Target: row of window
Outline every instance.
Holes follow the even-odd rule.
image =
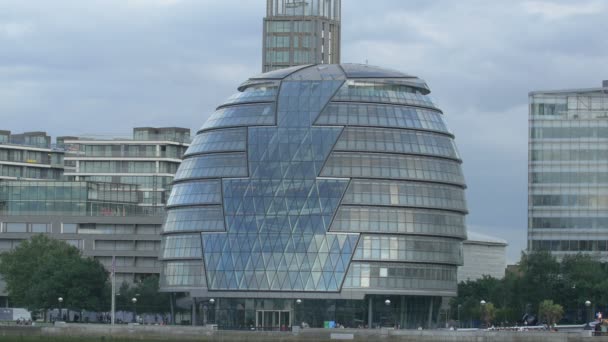
[[[466,205],[463,188],[446,185],[412,182],[356,179],[351,182],[342,202],[344,204],[380,205],[403,206],[428,207],[450,209],[454,209],[462,211],[466,211]]]
[[[271,102],[275,100],[278,93],[279,87],[279,82],[269,82],[267,83],[256,84],[246,88],[242,91],[234,94],[229,97],[224,103],[224,105],[231,104],[245,103],[254,102]]]
[[[604,139],[608,138],[608,127],[600,127],[595,126],[591,127],[538,127],[532,128],[530,133],[532,139],[583,139],[587,138],[592,139]]]
[[[158,258],[150,257],[128,257],[118,256],[114,257],[114,261],[112,257],[100,256],[96,256],[95,259],[108,269],[111,269],[114,263],[114,266],[119,267],[160,267],[161,263]]]
[[[166,259],[173,258],[181,258],[198,259],[202,258],[202,251],[201,238],[200,234],[188,234],[186,235],[177,235],[163,236],[162,238],[161,247],[162,253],[161,257]]]
[[[604,172],[532,172],[532,183],[547,184],[553,183],[560,184],[608,184],[608,173]]]
[[[121,144],[108,144],[100,145],[80,144],[82,145],[74,144],[73,146],[79,149],[81,154],[78,154],[78,157],[121,157],[142,158],[146,157],[151,158],[171,158],[180,159],[182,156],[186,148],[185,146],[167,145],[143,145]]]
[[[585,161],[608,161],[608,149],[585,149],[583,150],[532,150],[531,157],[532,161],[564,161],[568,162]]]
[[[367,153],[337,152],[332,152],[321,172],[321,176],[329,177],[348,178],[381,178],[404,179],[431,181],[450,183],[460,185],[464,185],[464,179],[461,168],[459,163],[455,161],[432,158],[402,155],[398,155]]]
[[[541,206],[555,206],[578,207],[600,208],[604,208],[608,207],[608,195],[569,195],[564,194],[560,195],[532,195],[532,205],[540,207]]]
[[[78,176],[79,179],[85,181],[114,183],[131,184],[137,185],[142,188],[160,189],[158,188],[166,189],[170,188],[170,185],[174,177],[168,176],[164,176],[150,175],[148,176]]]
[[[344,276],[344,272],[323,272],[319,271],[311,272],[283,271],[272,272],[256,271],[249,271],[219,272],[207,271],[209,282],[209,288],[217,290],[258,290],[310,291],[338,291],[342,280]]]
[[[156,172],[165,173],[175,173],[179,167],[178,163],[167,162],[161,161],[162,162],[146,161],[80,161],[79,165],[78,172],[83,173],[158,173]],[[157,170],[157,162],[159,166]]]
[[[532,224],[531,228],[542,228],[551,229],[549,228],[568,229],[572,228],[575,229],[604,228],[608,227],[608,217],[533,217],[531,224]]]
[[[221,192],[221,180],[205,180],[203,181],[195,181],[175,184],[172,188],[171,194],[167,202],[167,206],[211,204],[221,203],[222,199]]]
[[[444,135],[403,130],[370,128],[358,128],[348,127],[343,132],[334,149],[335,150],[399,153],[407,153],[433,155],[452,158],[459,158],[453,139]]]
[[[174,179],[178,180],[202,178],[243,177],[248,177],[247,161],[247,157],[246,153],[220,153],[214,154],[195,156],[184,160],[175,175]]]
[[[36,151],[32,151],[13,149],[0,149],[0,161],[19,162],[23,163],[42,164],[61,164],[63,160],[63,154]]]
[[[462,259],[461,244],[459,240],[410,236],[365,235],[360,238],[360,239],[353,258],[361,260],[394,261],[423,262],[457,264],[462,264]]]
[[[188,149],[186,155],[198,154],[201,153],[224,152],[228,152],[245,151],[247,144],[247,128],[236,128],[234,129],[222,129],[203,132],[197,135]]]
[[[116,216],[157,215],[162,213],[162,208],[158,208],[148,211],[147,208],[139,206],[135,203],[122,203],[106,202],[84,201],[73,201],[75,200],[65,201],[38,200],[34,201],[10,201],[6,202],[6,206],[0,208],[0,212],[10,215],[40,215],[63,216]]]
[[[306,33],[308,32],[312,32],[313,28],[313,21],[277,21],[273,20],[267,22],[267,32],[279,32],[283,33],[300,32]],[[306,8],[311,9],[308,5]]]
[[[466,229],[463,215],[454,213],[433,210],[377,207],[341,206],[338,210],[329,231],[355,232],[396,233],[404,234],[409,233],[425,235],[433,235],[462,237],[466,237]]]
[[[52,169],[36,167],[19,166],[9,165],[0,165],[0,176],[9,177],[21,178],[44,179],[59,179],[63,174],[63,170],[57,169]]]
[[[160,241],[136,241],[114,240],[95,240],[94,250],[105,251],[158,251],[160,247]]]
[[[350,267],[344,283],[343,288],[368,288],[391,289],[414,289],[433,290],[438,289],[456,291],[457,268],[453,266],[427,265],[366,263],[353,262]]]
[[[203,231],[224,231],[224,219],[221,207],[219,206],[208,206],[204,207],[174,208],[167,211],[167,215],[165,223],[163,227],[163,232],[168,233],[166,232]]]
[[[145,235],[157,235],[160,231],[160,225],[142,225],[106,224],[82,223],[78,224],[72,223],[61,223],[61,233],[66,234],[92,234],[115,235],[126,235],[130,234]],[[52,223],[21,223],[5,222],[0,226],[1,232],[8,233],[52,233]]]
[[[574,252],[585,251],[585,252],[592,251],[599,251],[603,252],[608,251],[608,240],[531,240],[530,242],[533,250],[562,251],[570,251]]]
[[[265,104],[260,104],[244,105],[225,107],[216,110],[211,116],[203,125],[200,130],[206,130],[214,128],[219,128],[243,126],[268,125],[275,125],[275,107],[274,103],[269,103]]]
[[[389,84],[379,81],[369,81],[347,80],[344,85],[332,99],[334,101],[367,102],[389,103],[398,104],[425,106],[435,108],[434,104],[428,96],[421,94],[418,88],[397,84]]]
[[[376,127],[383,127],[406,128],[430,130],[448,133],[448,130],[443,120],[441,113],[436,111],[413,107],[377,104],[330,103],[324,111],[320,114],[315,123],[317,125],[334,125]]]

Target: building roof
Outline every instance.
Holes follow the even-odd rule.
[[[507,246],[508,242],[505,240],[495,237],[490,236],[475,232],[469,230],[468,232],[467,230],[467,240],[463,243],[478,244],[483,244],[502,245]]]

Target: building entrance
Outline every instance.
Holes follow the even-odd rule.
[[[290,311],[280,310],[256,310],[256,326],[258,330],[272,330],[276,331],[283,330],[289,330],[291,327],[291,315]]]

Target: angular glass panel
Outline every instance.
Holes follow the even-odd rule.
[[[223,129],[208,131],[198,134],[194,139],[185,154],[185,156],[202,153],[246,151],[247,133],[247,128],[237,128],[235,129]]]
[[[171,193],[167,202],[167,206],[189,205],[206,204],[221,204],[221,182],[218,180],[207,180],[205,181],[199,181],[184,183],[180,183],[172,185]]]
[[[374,78],[416,78],[415,76],[409,75],[396,70],[388,69],[365,64],[346,63],[340,65],[344,71],[349,78],[367,78],[365,77]]]
[[[182,258],[191,259],[202,259],[202,251],[201,238],[200,234],[186,234],[184,235],[175,235],[163,236],[161,242],[161,252],[162,250],[161,258],[168,259]]]
[[[332,152],[320,175],[327,177],[350,178],[385,178],[432,181],[446,183],[450,183],[464,186],[464,179],[459,162],[437,158],[371,153]]]
[[[370,205],[401,206],[414,207],[423,207],[463,211],[463,213],[467,213],[464,191],[461,187],[448,185],[417,182],[375,180],[353,179],[348,187],[341,204]]]
[[[245,153],[219,153],[215,154],[195,156],[183,160],[175,176],[175,181],[187,179],[206,178],[231,177],[247,177],[247,161]]]
[[[431,210],[406,208],[349,206],[342,205],[339,209],[329,231],[354,232],[399,233],[403,234],[408,233],[424,235],[429,235],[448,236],[462,238],[466,238],[466,228],[463,214],[436,210]]]
[[[336,151],[377,152],[397,153],[430,155],[458,159],[459,157],[454,141],[451,137],[440,134],[413,131],[397,129],[365,128],[347,127],[340,137],[334,149]]]
[[[278,82],[270,82],[266,83],[260,83],[249,86],[245,88],[240,92],[232,95],[228,99],[223,105],[243,103],[266,102],[270,102],[275,100],[278,93]]]
[[[171,208],[167,210],[167,217],[162,231],[166,233],[171,232],[183,232],[190,231],[194,232],[205,231],[224,231],[224,218],[221,206],[207,206],[203,207]]]
[[[163,263],[160,279],[160,285],[163,287],[190,287],[194,286],[199,287],[206,287],[205,273],[205,269],[202,261],[169,261]]]
[[[265,104],[259,104],[243,105],[224,107],[216,110],[200,129],[202,131],[214,128],[236,127],[243,126],[270,125],[275,125],[275,108],[274,103],[267,103]]]
[[[330,103],[324,111],[319,116],[314,125],[352,126],[402,128],[406,128],[435,131],[450,134],[443,120],[442,114],[438,111],[414,107],[401,106],[381,104],[347,103]]]

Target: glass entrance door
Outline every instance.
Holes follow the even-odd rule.
[[[291,326],[291,316],[290,311],[278,310],[256,310],[256,326],[258,330],[279,331],[285,331],[290,330]]]

